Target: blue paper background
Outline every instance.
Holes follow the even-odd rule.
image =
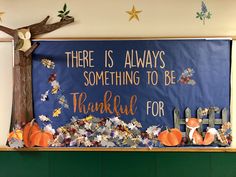
[[[40,45],[35,51],[33,55],[33,88],[34,110],[34,115],[41,126],[45,125],[39,120],[38,116],[43,114],[49,117],[54,128],[61,126],[69,122],[72,116],[85,117],[85,115],[73,112],[71,92],[86,92],[88,96],[87,100],[93,102],[97,101],[101,102],[103,99],[103,95],[106,90],[111,90],[114,95],[119,94],[121,97],[121,104],[128,104],[130,96],[134,94],[138,95],[137,111],[135,116],[120,116],[124,121],[128,122],[132,119],[135,118],[142,123],[144,129],[152,125],[157,125],[173,127],[173,108],[178,107],[181,111],[181,116],[183,116],[184,109],[188,106],[191,110],[195,110],[199,107],[205,107],[216,106],[221,108],[225,107],[229,109],[230,101],[230,65],[231,41],[227,40],[133,40],[106,40],[102,41],[39,41]],[[83,83],[84,82],[83,73],[86,70],[100,71],[104,70],[104,50],[113,50],[113,55],[115,66],[108,71],[123,71],[131,69],[124,69],[124,65],[126,50],[137,49],[141,55],[144,50],[161,50],[165,51],[164,61],[167,67],[163,70],[157,67],[160,83],[158,86],[151,86],[146,84],[146,71],[155,69],[135,68],[131,70],[140,72],[141,82],[140,86],[101,86],[85,87]],[[66,58],[65,51],[94,50],[93,57],[95,67],[86,69],[66,68]],[[61,89],[60,93],[65,95],[71,109],[66,109],[62,108],[62,114],[57,118],[52,117],[52,113],[55,108],[61,107],[58,103],[57,95],[49,94],[49,100],[45,102],[40,101],[42,93],[52,88],[48,80],[51,73],[56,73],[58,82],[60,83]],[[175,70],[175,74],[178,79],[182,72],[189,67],[194,69],[195,73],[192,78],[197,82],[194,86],[177,83],[171,86],[164,86],[164,70]],[[165,104],[165,115],[161,117],[146,116],[146,102],[149,100],[162,100]],[[56,65],[55,69],[48,69],[41,64],[41,58],[52,59]],[[113,115],[93,113],[94,116],[103,117],[113,117]]]

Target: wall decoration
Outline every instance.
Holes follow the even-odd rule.
[[[59,13],[58,16],[59,17],[61,18],[61,21],[67,19],[68,18],[69,19],[73,17],[69,16],[70,10],[67,10],[67,4],[64,4],[63,9],[57,12]]]
[[[211,19],[212,13],[209,11],[208,10],[205,2],[203,0],[201,3],[201,11],[196,13],[197,14],[196,18],[199,18],[203,23],[204,26],[205,24],[205,22],[208,18],[208,20]]]
[[[130,17],[129,20],[130,21],[133,19],[137,19],[135,20],[139,21],[139,14],[143,11],[141,10],[136,10],[135,6],[134,5],[130,11],[126,11],[126,13],[128,13]]]
[[[36,48],[38,47],[39,43],[35,42],[32,43],[32,39],[39,35],[53,31],[59,28],[74,22],[74,18],[68,15],[70,11],[67,10],[66,3],[63,8],[63,12],[60,12],[61,21],[51,24],[47,24],[49,17],[48,16],[43,20],[41,22],[26,26],[15,29],[12,29],[4,26],[0,26],[0,30],[8,34],[13,37],[14,41],[14,54],[13,83],[14,81],[13,88],[13,100],[12,111],[11,130],[17,127],[21,129],[28,122],[33,119],[32,89],[32,76],[31,72],[32,66],[32,62],[31,55]],[[53,67],[53,63],[50,64],[49,60],[46,59],[41,62],[48,67]],[[42,96],[42,100],[47,99],[46,92]]]
[[[46,41],[42,40],[35,40],[39,45],[33,54],[33,87],[34,115],[36,122],[28,123],[24,129],[23,139],[27,138],[25,147],[37,146],[42,147],[96,147],[111,148],[116,147],[125,148],[129,147],[136,148],[162,148],[171,147],[184,148],[215,147],[222,148],[230,146],[232,139],[229,109],[230,105],[230,66],[231,40],[225,40],[61,40]]]

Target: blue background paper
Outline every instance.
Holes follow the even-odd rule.
[[[35,51],[33,55],[33,88],[34,110],[34,115],[41,126],[46,125],[39,120],[39,115],[45,115],[51,119],[54,128],[61,126],[69,122],[72,116],[77,116],[80,118],[87,116],[73,111],[73,101],[70,92],[86,92],[88,96],[87,101],[89,102],[102,101],[104,92],[110,89],[114,95],[121,95],[121,104],[129,104],[129,97],[136,94],[138,98],[136,116],[127,116],[121,115],[121,119],[127,122],[134,118],[141,122],[144,129],[152,125],[159,125],[163,127],[173,127],[173,108],[178,107],[181,111],[181,116],[183,116],[184,109],[188,106],[191,110],[195,110],[199,107],[207,107],[216,106],[221,108],[225,107],[229,109],[230,101],[230,65],[231,41],[227,40],[163,40],[159,41],[155,40],[103,40],[99,41],[39,41],[40,45]],[[85,87],[83,73],[85,70],[90,71],[100,71],[104,70],[115,71],[134,71],[138,70],[140,72],[141,82],[139,86],[94,86]],[[126,50],[133,50],[138,50],[141,55],[144,50],[163,50],[165,53],[164,60],[166,65],[165,69],[155,68],[141,68],[125,69],[124,65]],[[65,51],[93,50],[94,68],[66,68],[66,58]],[[186,68],[193,68],[195,72],[192,79],[196,81],[196,85],[188,85],[177,83],[168,87],[164,85],[164,70],[174,70],[177,81],[181,74]],[[162,100],[164,103],[165,115],[161,117],[146,116],[146,104],[147,100],[156,101]],[[40,101],[41,95],[52,88],[48,80],[51,73],[57,73],[57,80],[60,84],[61,89],[59,93],[55,95],[49,94],[48,101],[44,102]],[[53,110],[61,106],[58,102],[58,94],[63,94],[69,103],[70,109],[62,108],[62,113],[58,118],[52,117]],[[159,84],[156,86],[147,85],[146,74],[147,69],[148,71],[157,70],[159,75]],[[114,67],[110,69],[104,69],[104,50],[113,50]],[[53,70],[45,67],[40,63],[43,58],[52,59],[56,65]],[[92,113],[95,117],[113,117],[116,115]]]

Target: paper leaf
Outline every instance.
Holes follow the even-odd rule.
[[[55,63],[49,59],[42,59],[41,62],[43,65],[45,67],[49,69],[54,69],[55,67]]]
[[[109,141],[101,140],[101,145],[105,147],[114,147],[116,145],[111,141]]]
[[[46,131],[52,134],[55,134],[55,129],[53,129],[51,124],[49,124],[44,127],[44,131]]]
[[[53,113],[53,117],[59,117],[59,116],[61,113],[61,108],[56,108],[58,109],[54,109]]]
[[[60,87],[56,86],[52,88],[51,93],[53,94],[57,94],[59,90]]]
[[[50,83],[56,80],[56,73],[52,73],[52,75],[51,73],[48,79],[49,84]]]
[[[11,138],[8,142],[10,147],[13,148],[22,148],[24,146],[23,141],[15,138]]]
[[[45,102],[46,100],[47,102],[48,98],[49,90],[48,90],[43,94],[41,94],[41,101]]]
[[[48,117],[44,115],[40,115],[39,118],[42,122],[51,122],[50,118],[48,118]]]
[[[64,95],[60,96],[59,97],[59,101],[58,101],[60,105],[62,105],[64,108],[69,109],[69,106],[67,100],[66,100]]]

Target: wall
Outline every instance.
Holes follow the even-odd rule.
[[[76,23],[60,29],[52,33],[42,36],[45,37],[126,37],[139,36],[144,37],[151,36],[153,37],[162,36],[236,36],[236,25],[235,21],[236,13],[235,9],[236,5],[236,0],[206,0],[208,10],[213,14],[211,20],[207,20],[205,25],[198,19],[195,18],[197,11],[200,11],[201,5],[201,0],[150,0],[146,1],[140,0],[101,0],[97,1],[91,0],[49,0],[51,1],[43,0],[38,1],[22,0],[0,0],[0,11],[4,11],[5,13],[2,18],[2,24],[14,28],[34,23],[39,21],[48,15],[52,17],[51,21],[55,21],[59,19],[57,16],[57,11],[61,9],[65,1],[71,11],[71,15],[75,17]],[[129,15],[125,12],[131,9],[134,4],[138,11],[139,9],[143,11],[140,15],[140,22],[134,21],[128,22]],[[7,36],[1,33],[0,32],[0,37]]]
[[[235,162],[236,154],[214,153],[148,153],[128,152],[130,153],[120,152],[115,153],[107,152],[10,152],[6,153],[1,153],[0,160],[4,160],[0,167],[1,170],[0,177],[223,177],[236,177]]]
[[[236,36],[236,25],[235,21],[236,13],[236,0],[206,0],[209,10],[213,15],[211,19],[206,21],[205,25],[198,19],[195,18],[196,12],[200,10],[201,0],[150,0],[146,1],[140,0],[101,0],[97,1],[91,0],[49,0],[32,1],[28,0],[0,0],[0,11],[6,12],[2,17],[2,25],[15,28],[41,21],[47,15],[52,16],[48,23],[60,20],[56,17],[58,9],[59,11],[65,2],[71,11],[71,15],[75,17],[76,22],[51,33],[39,37],[47,38],[66,37],[157,37],[186,36]],[[174,176],[190,177],[199,176],[220,176],[231,177],[235,176],[236,172],[233,168],[235,154],[216,153],[115,153],[89,152],[85,153],[81,152],[31,152],[1,152],[0,155],[1,167],[0,177],[11,176],[53,176],[66,176],[67,172],[72,176],[137,176]],[[12,46],[11,42],[0,42],[0,78],[1,82],[0,103],[0,146],[5,143],[10,119],[12,92],[12,75],[11,71],[12,61]],[[133,5],[139,10],[143,11],[140,15],[140,22],[134,21],[128,21],[128,15],[126,11],[131,9]],[[0,31],[0,40],[10,37]],[[236,70],[232,68],[233,78],[235,78]],[[181,167],[179,161],[183,162]],[[235,45],[233,51],[236,51]],[[232,96],[236,95],[232,92]]]

